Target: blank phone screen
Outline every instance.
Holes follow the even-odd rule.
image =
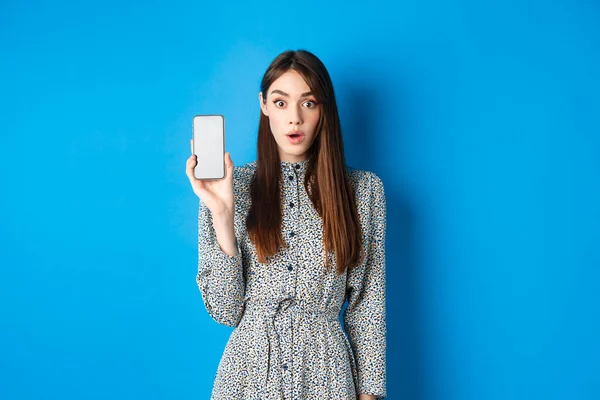
[[[224,156],[225,148],[224,117],[221,115],[198,115],[193,118],[193,150],[197,157],[197,164],[194,170],[194,174],[197,179],[222,179],[225,175]]]

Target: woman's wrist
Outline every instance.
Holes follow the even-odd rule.
[[[213,216],[213,223],[218,243],[224,253],[230,256],[235,256],[238,254],[237,249],[237,242],[234,230],[234,220],[226,213],[224,213],[219,216]]]

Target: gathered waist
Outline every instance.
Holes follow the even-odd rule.
[[[276,299],[271,299],[249,298],[246,300],[244,314],[247,315],[261,316],[274,318],[277,313],[296,314],[313,319],[317,319],[338,320],[340,311],[333,308],[326,308],[320,307],[312,303],[290,296],[283,296],[282,298]]]

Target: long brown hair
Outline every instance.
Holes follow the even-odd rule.
[[[364,259],[360,222],[356,208],[353,190],[346,169],[341,128],[333,85],[327,70],[322,62],[313,54],[305,50],[288,50],[278,55],[268,67],[261,81],[260,87],[265,103],[270,85],[283,74],[289,70],[294,70],[301,75],[322,107],[319,121],[316,128],[316,137],[309,151],[304,186],[313,205],[322,219],[326,270],[330,268],[328,254],[333,248],[337,265],[337,272],[340,276],[347,268],[357,265]],[[258,132],[256,171],[250,186],[251,196],[251,204],[246,223],[249,236],[255,246],[259,262],[266,263],[268,258],[276,254],[280,247],[286,247],[281,233],[282,213],[280,198],[280,187],[281,169],[278,148],[270,127],[268,117],[260,112]]]

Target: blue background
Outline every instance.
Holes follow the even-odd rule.
[[[130,1],[126,2],[4,1],[0,7],[0,167],[2,195],[0,199],[0,399],[208,399],[216,367],[232,328],[215,324],[206,313],[196,286],[198,201],[185,175],[193,114],[223,113],[226,118],[227,148],[237,166],[255,158],[259,82],[270,61],[282,50],[304,48],[318,55],[330,71],[338,97],[348,165],[376,172],[384,182],[388,203],[388,390],[390,399],[440,400],[523,399],[600,399],[600,142],[599,5],[592,1],[417,1],[409,2],[240,2]]]

